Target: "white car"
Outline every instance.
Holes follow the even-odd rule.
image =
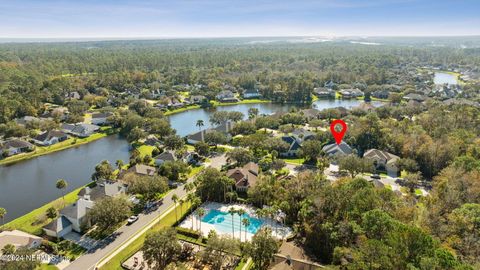
[[[127,224],[130,225],[137,221],[138,219],[138,215],[132,215],[134,216],[130,216],[127,221]]]

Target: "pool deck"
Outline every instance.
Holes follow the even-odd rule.
[[[260,218],[256,216],[255,208],[251,206],[239,204],[222,204],[214,202],[207,202],[200,206],[206,210],[206,215],[211,210],[218,210],[227,214],[230,208],[239,209],[244,209],[249,216],[257,218],[263,221],[261,228],[267,227],[271,228],[273,236],[279,239],[284,239],[292,234],[292,230],[280,223],[270,218]],[[216,231],[218,235],[232,236],[232,231],[228,232],[223,232],[215,228],[215,224],[210,224],[206,222],[200,221],[196,215],[189,215],[185,220],[180,223],[179,227],[200,231],[204,237],[207,237],[209,232],[212,230]],[[241,236],[240,233],[240,226],[234,226],[234,238],[239,239],[243,242],[251,240],[254,234],[249,232],[245,232],[245,227],[241,225]]]

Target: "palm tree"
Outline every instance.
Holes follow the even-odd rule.
[[[259,113],[259,109],[257,108],[250,108],[248,111],[249,120],[250,119],[256,118]]]
[[[183,216],[183,206],[185,202],[185,201],[183,198],[179,200],[180,207],[181,217]]]
[[[60,189],[63,190],[63,206],[65,206],[65,191],[68,185],[67,181],[66,181],[63,179],[58,179],[56,183],[56,188],[60,190]]]
[[[175,212],[176,222],[178,222],[178,219],[176,206],[177,202],[179,199],[177,194],[173,194],[172,199],[173,203],[174,201]]]
[[[245,210],[241,208],[242,209],[237,210],[237,214],[239,215],[239,227],[240,241],[241,239],[241,234],[242,222],[242,218],[244,214],[245,216],[246,212]]]
[[[197,128],[198,126],[201,133],[201,140],[204,141],[203,135],[202,128],[204,125],[204,121],[200,119],[201,120],[197,120],[196,124]]]
[[[2,220],[2,227],[4,224],[4,218],[7,213],[6,209],[5,208],[1,208],[0,206],[0,217]]]
[[[116,165],[118,169],[119,173],[121,171],[123,166],[124,166],[124,164],[123,160],[120,159],[116,161]]]
[[[247,240],[247,227],[250,226],[250,220],[247,218],[243,218],[242,221],[242,223],[245,227],[245,240]]]
[[[237,210],[235,210],[232,206],[231,208],[229,208],[228,212],[231,216],[232,218],[232,236],[234,239],[234,216],[236,212],[237,214]]]
[[[199,218],[200,228],[200,232],[201,230],[201,226],[202,222],[201,221],[202,217],[206,214],[206,210],[204,208],[200,207],[197,210],[197,214]]]

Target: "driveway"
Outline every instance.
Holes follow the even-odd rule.
[[[139,215],[139,219],[134,223],[129,226],[124,225],[107,238],[97,242],[87,253],[81,256],[70,264],[66,269],[71,270],[93,270],[100,261],[111,254],[113,252],[117,252],[123,249],[126,242],[133,237],[138,237],[141,231],[147,227],[153,225],[155,219],[156,219],[173,206],[172,196],[176,194],[180,199],[188,194],[187,193],[182,185],[168,193],[163,199],[163,203],[154,211],[147,213],[143,213]],[[205,165],[208,166],[219,168],[223,165],[226,160],[225,155],[221,155],[211,159],[211,163]],[[195,177],[190,177],[187,182],[192,182]]]
[[[84,248],[88,251],[92,249],[97,245],[99,241],[72,231],[64,236],[64,239],[69,240],[80,246]]]

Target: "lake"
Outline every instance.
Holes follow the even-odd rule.
[[[6,223],[62,196],[62,192],[55,188],[56,181],[61,178],[65,179],[68,183],[67,193],[90,182],[90,178],[96,164],[103,160],[108,160],[114,165],[116,160],[121,159],[128,162],[129,156],[129,145],[127,141],[116,136],[110,136],[87,144],[31,159],[6,166],[0,166],[0,206],[6,209],[8,213],[5,218]],[[288,104],[258,103],[256,104],[243,104],[220,106],[212,110],[198,109],[190,110],[169,116],[171,125],[181,137],[198,131],[196,124],[197,120],[202,119],[206,128],[210,126],[209,117],[216,111],[240,111],[248,118],[248,108],[259,108],[259,114],[271,114],[279,111],[286,112],[296,105]],[[322,109],[338,107],[352,108],[359,105],[363,101],[353,100],[318,100],[313,103],[313,108]],[[372,103],[377,106],[381,105],[381,101]]]
[[[447,84],[452,84],[450,85],[458,84],[457,76],[449,73],[443,72],[435,72],[434,77],[434,83],[438,85]]]
[[[178,135],[183,137],[193,133],[198,132],[199,128],[195,125],[198,120],[204,120],[204,128],[212,127],[209,121],[209,117],[216,111],[238,111],[243,113],[246,119],[248,116],[248,110],[251,108],[256,108],[259,110],[259,114],[271,114],[277,112],[287,112],[292,108],[297,106],[293,104],[258,103],[254,104],[241,104],[221,106],[217,106],[216,108],[207,110],[205,109],[195,109],[172,115],[169,118],[172,128],[176,129]],[[354,99],[346,100],[322,100],[324,99],[313,102],[312,107],[320,110],[330,108],[339,107],[341,106],[349,109],[357,106],[364,101]],[[379,106],[382,102],[372,102],[375,106]]]
[[[10,165],[4,166],[0,166],[0,206],[6,209],[8,213],[5,218],[5,222],[12,220],[62,196],[62,192],[55,187],[56,181],[61,178],[65,179],[68,183],[67,193],[81,186],[89,183],[96,164],[103,160],[108,160],[114,165],[117,159],[121,159],[128,163],[129,157],[129,145],[126,140],[119,138],[116,134],[87,144],[27,160]]]

